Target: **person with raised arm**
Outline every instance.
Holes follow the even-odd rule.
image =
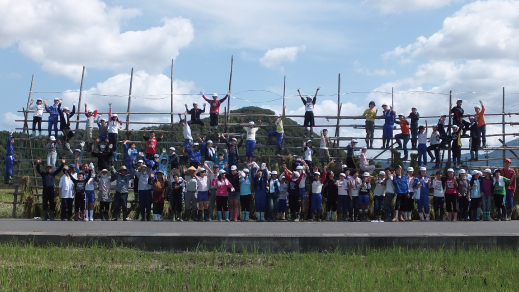
[[[113,155],[112,159],[113,161],[117,161],[118,155],[117,151],[118,141],[118,136],[119,130],[123,129],[122,128],[122,124],[119,120],[117,114],[112,114],[112,103],[109,103],[109,114],[108,133],[108,137],[109,143],[113,146],[109,149],[112,149],[112,155]]]
[[[213,132],[218,133],[219,115],[220,105],[228,98],[230,98],[230,90],[223,99],[218,100],[218,94],[216,93],[215,92],[212,96],[212,100],[210,100],[205,96],[203,92],[201,92],[201,94],[204,100],[209,103],[210,107],[210,132]]]
[[[284,135],[283,121],[285,118],[285,114],[286,106],[284,106],[283,109],[283,113],[279,115],[277,115],[275,120],[273,123],[272,119],[269,120],[270,124],[274,124],[276,128],[274,131],[272,131],[268,132],[268,137],[270,140],[272,136],[276,138],[277,148],[277,156],[281,156],[282,154],[282,143]]]
[[[9,135],[7,139],[6,148],[5,166],[4,179],[4,183],[7,184],[12,184],[13,170],[16,160],[14,154],[14,142],[15,140],[13,136],[13,130],[11,130]]]
[[[41,98],[38,98],[35,105],[32,105],[34,101],[33,99],[30,100],[30,104],[29,109],[34,111],[33,117],[32,130],[32,138],[34,139],[37,137],[41,140],[41,132],[42,132],[41,128],[43,112],[45,108],[45,106]],[[36,134],[36,126],[38,126],[38,136]]]
[[[42,207],[43,215],[42,220],[46,221],[49,217],[51,221],[54,221],[55,202],[54,198],[55,194],[54,190],[55,184],[55,176],[61,172],[65,165],[66,160],[62,157],[62,165],[60,166],[54,172],[51,165],[47,165],[44,172],[40,170],[41,158],[38,158],[37,161],[36,170],[42,178],[42,184],[43,188],[42,195]]]
[[[54,136],[58,138],[58,125],[59,115],[58,106],[61,102],[59,98],[54,98],[54,104],[49,106],[46,101],[44,103],[45,109],[48,114],[49,112],[48,125],[48,136],[51,137],[52,128],[54,128]]]
[[[383,133],[382,137],[383,141],[382,148],[388,149],[391,148],[390,142],[393,137],[393,131],[395,120],[396,112],[394,111],[392,106],[389,106],[389,109],[387,104],[382,104],[384,121],[383,129]]]
[[[205,124],[202,120],[201,121],[200,115],[205,112],[205,108],[206,106],[205,102],[204,105],[203,109],[199,109],[198,107],[198,103],[197,102],[193,102],[193,107],[190,111],[188,108],[187,104],[185,104],[186,112],[190,114],[191,116],[191,120],[187,122],[190,126],[194,124],[199,124],[201,129],[202,130]]]
[[[87,143],[87,148],[91,148],[91,144],[93,143],[92,136],[94,125],[94,120],[97,116],[98,111],[96,110],[89,109],[87,108],[87,104],[85,102],[85,115],[87,119],[85,129],[84,138],[83,136],[83,141]]]
[[[301,93],[299,88],[297,90],[305,107],[305,113],[304,124],[303,126],[305,127],[304,138],[308,138],[308,127],[310,127],[310,138],[314,137],[313,136],[313,128],[315,125],[314,112],[314,107],[316,103],[316,99],[318,92],[320,89],[320,87],[318,87],[315,94],[313,99],[311,95],[306,96],[304,99]]]

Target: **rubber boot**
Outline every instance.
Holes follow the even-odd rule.
[[[386,211],[386,215],[385,222],[391,222],[392,218],[391,214],[392,216],[392,214],[391,210],[386,210],[385,213]]]
[[[328,211],[326,213],[326,221],[330,221],[331,213],[332,212]]]
[[[294,222],[299,222],[299,212],[295,212],[294,217]]]
[[[41,139],[42,137],[41,131],[38,131],[39,135],[38,134],[38,139]]]
[[[175,212],[172,212],[172,216],[171,220],[172,222],[176,222],[177,214],[179,213]],[[142,219],[144,219],[143,217]]]
[[[246,216],[245,213],[247,212],[243,211],[240,213],[242,214],[242,218],[241,221],[245,221]]]
[[[50,221],[55,221],[54,212],[53,213],[51,210],[50,214],[49,218],[50,216]]]
[[[309,130],[305,129],[304,134],[304,138],[307,138],[308,136],[308,131]]]
[[[506,221],[511,221],[512,211],[512,209],[507,209],[507,212]]]
[[[221,222],[222,220],[222,211],[217,211],[217,216],[219,221]]]
[[[301,212],[301,213],[300,217],[301,215],[300,220],[302,223],[304,221],[305,213],[306,212]]]
[[[47,211],[43,211],[42,221],[47,221],[48,217],[47,214],[48,216],[48,212]]]
[[[426,215],[425,221],[430,221],[430,215],[428,212]]]
[[[225,221],[229,222],[230,220],[229,215],[229,211],[224,211]]]
[[[244,220],[249,221],[250,219],[250,212],[248,211],[245,212],[246,214],[245,213],[246,219]]]
[[[9,174],[8,177],[8,184],[11,184],[9,185],[13,184],[13,179],[12,181],[13,177],[12,174]]]
[[[336,212],[334,211],[332,211],[331,214],[331,221],[335,221]]]
[[[477,221],[476,212],[475,208],[474,210],[473,208],[471,211],[470,209],[470,220],[473,221]]]
[[[391,221],[394,222],[398,222],[398,215],[399,215],[397,210],[394,210],[393,213],[393,217]]]
[[[457,212],[453,212],[453,220],[451,221],[457,221],[458,213]]]
[[[354,222],[358,222],[359,220],[359,210],[357,209],[353,209],[354,214],[353,215],[353,220]]]
[[[198,217],[198,221],[201,222],[203,219],[203,215],[202,211],[203,212],[202,210],[198,210],[197,213]]]
[[[277,155],[280,156],[282,155],[282,148],[281,147],[277,147]]]
[[[186,210],[185,212],[185,216],[186,220],[184,221],[190,221],[191,219],[191,210]]]
[[[479,221],[481,216],[481,208],[477,208],[476,214],[477,214],[476,220]]]
[[[76,212],[74,216],[74,221],[78,221],[79,219],[79,213]]]
[[[419,213],[419,215],[420,221],[424,221],[425,220],[424,217],[423,213]]]

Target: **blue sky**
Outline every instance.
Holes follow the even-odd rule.
[[[465,112],[473,112],[473,105],[483,99],[489,113],[500,111],[502,86],[507,90],[507,109],[513,111],[519,91],[516,78],[519,72],[519,22],[519,3],[515,1],[410,0],[318,1],[237,1],[165,0],[147,1],[55,0],[8,0],[0,2],[0,10],[4,15],[0,19],[0,97],[4,104],[0,111],[3,130],[15,127],[14,121],[27,100],[31,76],[35,74],[34,92],[58,92],[54,93],[35,93],[34,98],[63,98],[66,106],[77,100],[82,65],[87,67],[84,89],[84,100],[92,107],[105,111],[110,100],[117,112],[126,110],[130,69],[135,69],[133,111],[169,111],[169,76],[171,59],[175,59],[175,112],[181,111],[184,103],[201,102],[198,92],[226,94],[229,80],[230,58],[234,55],[234,71],[232,108],[255,105],[281,111],[281,101],[266,103],[282,94],[283,76],[287,76],[287,111],[292,114],[303,114],[303,105],[295,96],[297,87],[305,94],[313,94],[318,86],[322,87],[315,112],[320,115],[337,113],[337,75],[341,72],[343,92],[395,91],[395,107],[398,112],[407,113],[414,104],[422,115],[436,116],[445,113],[448,107],[446,94],[451,90],[465,101]],[[370,93],[346,94],[341,97],[344,115],[360,115],[369,101],[390,102],[388,94]],[[343,128],[341,136],[363,136],[363,131]],[[489,126],[488,133],[499,133],[501,127]],[[163,116],[145,118],[151,121],[163,121]],[[431,91],[439,94],[420,94],[415,91]],[[318,124],[336,124],[323,120]],[[491,144],[498,145],[496,139],[491,139]],[[517,121],[513,115],[508,121]]]

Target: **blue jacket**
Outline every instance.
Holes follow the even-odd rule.
[[[193,146],[189,145],[187,146],[186,151],[189,156],[190,161],[192,162],[196,162],[200,163],[201,161],[202,152],[204,152],[206,147],[206,142],[204,142],[201,147],[200,146],[198,150],[192,150],[191,147]]]
[[[62,164],[53,172],[47,173],[46,171],[42,172],[40,169],[40,164],[36,164],[36,171],[41,175],[43,188],[52,188],[56,185],[54,184],[55,176],[60,173],[64,166],[64,164]]]
[[[51,105],[46,107],[45,106],[46,111],[51,115],[49,116],[53,116],[55,117],[59,116],[58,106],[59,104],[58,105],[54,104]]]
[[[218,155],[215,155],[215,163],[219,166],[219,170],[225,169],[225,165],[228,161],[228,154],[226,151],[224,154],[224,160],[220,161],[218,158]]]
[[[389,109],[385,111],[384,110],[383,115],[385,120],[385,124],[388,125],[394,125],[395,121],[395,115],[391,109]]]
[[[13,156],[14,154],[14,147],[12,143],[11,144],[12,135],[9,135],[7,140],[6,149],[6,156]]]
[[[250,175],[245,177],[240,177],[240,195],[244,196],[245,195],[249,195],[252,193],[251,190],[251,180]],[[250,174],[250,169],[249,172]]]
[[[395,175],[393,179],[394,189],[395,187],[395,193],[400,194],[408,194],[409,192],[409,187],[408,180],[406,175],[403,175],[399,177]]]

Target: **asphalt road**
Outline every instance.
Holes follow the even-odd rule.
[[[129,221],[105,222],[101,221],[87,222],[40,221],[23,219],[0,219],[0,235],[12,234],[81,235],[102,235],[143,236],[149,235],[168,236],[219,236],[242,237],[367,237],[390,236],[398,237],[417,236],[431,237],[460,236],[519,236],[519,221],[497,222],[398,222],[392,223],[358,222],[354,223],[348,222],[254,222],[151,222]]]

